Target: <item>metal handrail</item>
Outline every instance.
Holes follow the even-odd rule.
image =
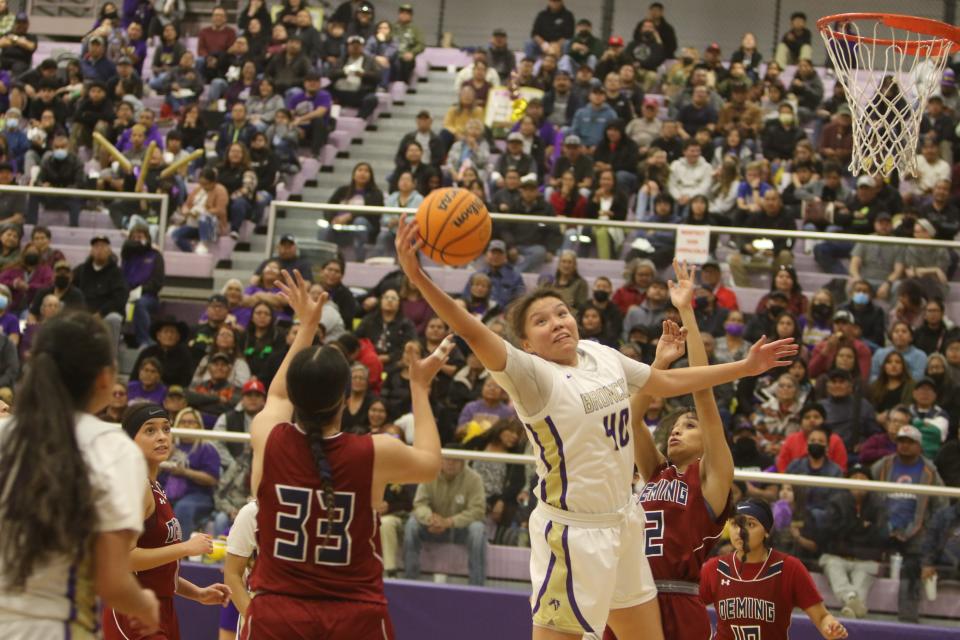
[[[135,193],[81,189],[10,185],[0,185],[0,192],[19,193],[30,195],[39,195],[49,197],[73,197],[87,199],[116,200],[143,200],[160,202],[160,217],[157,244],[162,247],[167,227],[169,212],[169,194],[143,193]]]
[[[912,246],[942,247],[960,249],[960,240],[924,240],[894,236],[865,235],[801,230],[785,230],[724,226],[696,225],[696,229],[705,230],[712,234],[720,234],[774,238],[808,239],[825,241],[858,242]],[[575,226],[598,226],[612,228],[675,231],[692,226],[684,224],[590,219],[491,212],[491,218],[496,221]],[[367,215],[385,215],[416,214],[416,209],[409,208],[285,201],[274,201],[269,204],[267,241],[265,259],[270,259],[275,243],[276,213],[278,207],[311,211],[331,211],[355,213]]]
[[[735,480],[770,484],[786,484],[847,490],[862,490],[881,493],[903,493],[952,498],[960,498],[960,488],[929,485],[908,484],[841,478],[736,470],[734,474]],[[455,449],[442,449],[442,456],[453,459],[472,460],[513,464],[535,465],[536,457],[532,455],[501,453]],[[186,429],[172,429],[173,436],[204,440],[212,440],[233,443],[248,443],[251,434],[239,432],[217,431]]]

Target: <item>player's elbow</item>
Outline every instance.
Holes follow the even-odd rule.
[[[422,483],[429,483],[436,479],[440,472],[441,466],[441,456],[439,452],[422,452],[418,459],[417,464],[412,467],[411,482]]]

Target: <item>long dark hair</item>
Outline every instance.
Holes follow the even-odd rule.
[[[350,366],[340,350],[329,346],[312,346],[299,352],[290,363],[286,379],[289,398],[294,406],[296,423],[305,431],[316,467],[321,480],[328,520],[332,523],[335,510],[335,490],[332,468],[326,456],[323,429],[338,416],[344,406],[351,375]]]
[[[76,434],[76,413],[86,410],[95,390],[94,383],[103,370],[115,366],[114,342],[106,325],[85,311],[60,314],[43,323],[33,345],[30,363],[17,390],[13,416],[0,446],[0,497],[0,555],[8,588],[21,591],[36,568],[57,554],[76,557],[93,534],[97,522],[94,493],[85,459],[79,449]]]

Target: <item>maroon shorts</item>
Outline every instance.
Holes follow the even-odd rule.
[[[129,618],[108,608],[104,608],[102,618],[103,636],[104,640],[180,640],[179,626],[173,599],[161,597],[159,601],[160,622],[159,630],[149,634],[143,634],[136,631],[132,625]]]
[[[711,638],[712,630],[709,618],[705,607],[698,596],[672,593],[659,593],[658,597],[663,633],[663,637],[668,640],[707,640]],[[607,627],[604,634],[604,640],[618,640],[611,629]]]
[[[386,604],[339,600],[302,599],[272,594],[262,594],[254,597],[248,607],[242,629],[238,640],[313,640],[319,638],[326,640],[394,640],[395,636]]]

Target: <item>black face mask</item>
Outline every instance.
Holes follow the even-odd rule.
[[[742,438],[733,443],[733,453],[736,455],[745,457],[750,456],[754,456],[758,453],[757,444],[752,438]]]
[[[688,66],[692,64],[694,60],[690,57],[685,57],[681,59],[683,64],[683,65]]]
[[[24,255],[23,260],[26,266],[34,267],[38,265],[40,261],[39,255],[34,253],[31,253]]]
[[[811,313],[814,318],[818,320],[825,320],[829,318],[832,310],[830,305],[819,303],[812,305],[811,309]]]
[[[822,444],[818,443],[812,443],[808,445],[808,453],[811,458],[815,460],[820,460],[825,456],[826,452],[826,446]]]
[[[596,290],[593,294],[594,299],[598,302],[603,303],[607,302],[610,297],[610,292],[603,290]]]
[[[60,289],[64,289],[68,287],[70,283],[70,276],[66,275],[55,275],[54,282],[55,288]]]

